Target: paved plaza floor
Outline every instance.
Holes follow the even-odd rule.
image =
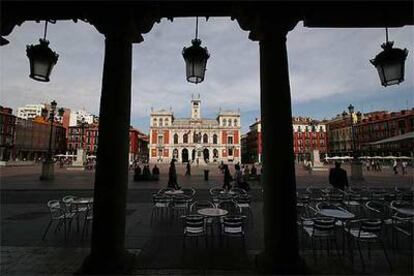
[[[85,196],[93,196],[94,171],[71,171],[64,168],[55,168],[56,177],[53,181],[43,182],[39,180],[41,166],[9,167],[0,169],[1,213],[1,258],[0,262],[2,275],[69,275],[75,272],[89,252],[90,236],[82,237],[82,224],[78,233],[76,219],[72,226],[69,238],[65,241],[62,231],[55,232],[52,228],[43,242],[41,237],[49,220],[49,215],[46,202],[52,199],[61,199],[64,195]],[[197,247],[194,241],[189,241],[185,249],[182,245],[182,224],[178,218],[172,220],[151,222],[152,194],[161,188],[166,187],[168,166],[160,165],[161,176],[159,181],[143,182],[134,182],[132,170],[129,178],[126,217],[126,247],[136,255],[136,264],[132,274],[159,275],[198,275],[213,274],[256,275],[255,256],[263,249],[262,188],[259,181],[250,181],[251,188],[253,219],[246,224],[246,242],[244,251],[240,241],[232,239],[228,245],[220,242],[216,235],[209,236],[206,244],[201,240]],[[301,253],[307,264],[309,274],[327,275],[338,274],[344,275],[373,274],[413,275],[412,245],[403,240],[400,250],[391,249],[389,253],[393,266],[391,271],[386,262],[382,251],[374,247],[371,257],[363,270],[356,251],[353,265],[348,255],[327,254],[325,250],[318,250],[319,256],[315,262],[312,251],[308,245],[302,247]],[[195,200],[209,199],[209,189],[222,183],[222,176],[216,166],[201,167],[192,167],[192,177],[184,176],[184,166],[177,166],[179,184],[183,187],[190,187],[196,190]],[[412,187],[413,183],[412,171],[407,175],[394,175],[391,168],[386,168],[381,172],[364,172],[364,181],[350,184],[353,186],[362,186],[391,188],[397,187]],[[308,187],[327,187],[328,171],[320,171],[309,173],[298,166],[296,170],[297,189],[301,191]],[[204,180],[204,169],[210,170],[209,181]]]

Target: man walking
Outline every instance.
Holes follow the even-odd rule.
[[[339,162],[335,162],[335,168],[331,168],[329,174],[329,183],[335,188],[339,189],[344,190],[345,186],[348,187],[348,181],[347,172],[343,169],[341,167],[341,163]]]
[[[190,162],[187,162],[185,176],[191,176],[191,167]]]

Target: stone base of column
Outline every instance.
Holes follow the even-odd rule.
[[[351,163],[351,180],[354,181],[362,181],[364,180],[363,175],[362,163],[361,162],[357,160],[353,160]]]
[[[304,275],[306,272],[306,265],[304,260],[298,255],[297,257],[288,259],[269,255],[264,251],[256,256],[255,262],[256,270],[261,273],[266,274],[299,275]]]
[[[42,173],[40,177],[40,180],[53,180],[54,178],[54,161],[47,160],[42,163]]]
[[[120,255],[122,256],[107,258],[104,257],[100,258],[99,256],[94,258],[90,255],[85,259],[82,265],[79,269],[75,274],[76,275],[111,275],[116,275],[129,274],[132,270],[134,266],[136,258],[136,255],[126,250]]]

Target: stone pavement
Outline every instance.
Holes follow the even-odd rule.
[[[70,275],[76,271],[89,251],[90,241],[89,235],[83,240],[74,220],[69,239],[65,241],[62,231],[54,232],[52,227],[45,241],[41,239],[44,230],[49,220],[49,215],[45,203],[51,199],[60,199],[64,196],[70,194],[77,196],[93,196],[93,171],[77,172],[56,168],[56,180],[49,182],[39,182],[40,166],[20,168],[0,168],[1,214],[1,256],[0,263],[1,275]],[[182,248],[182,226],[178,220],[150,224],[152,205],[152,193],[166,186],[167,178],[165,174],[167,167],[161,167],[161,178],[159,182],[134,182],[130,179],[127,204],[126,247],[136,253],[136,265],[131,274],[138,275],[255,275],[255,255],[263,249],[263,226],[261,218],[262,198],[260,182],[250,182],[252,189],[250,193],[253,199],[252,205],[254,222],[246,224],[246,250],[240,250],[241,244],[238,240],[231,241],[229,246],[221,245],[217,237],[209,238],[207,248],[202,241],[197,248],[194,242],[189,241],[186,248]],[[335,274],[346,275],[363,273],[357,252],[354,252],[355,263],[351,264],[348,257],[332,254],[328,257],[325,251],[316,250],[320,256],[315,263],[310,247],[305,245],[301,253],[308,265],[308,274],[329,275]],[[404,250],[391,250],[390,254],[394,269],[390,272],[382,252],[374,248],[373,253],[364,273],[379,275],[385,274],[402,275],[413,275],[413,250],[409,243],[405,242]],[[184,177],[184,168],[178,165],[179,181],[183,187],[192,187],[196,189],[196,199],[209,199],[208,190],[211,186],[220,185],[222,177],[215,166],[209,167],[211,174],[209,182],[203,179],[203,167],[194,168],[192,177]],[[373,187],[411,187],[413,183],[412,176],[393,175],[390,168],[381,173],[367,172],[364,183],[353,183],[353,185],[367,185]],[[309,174],[301,168],[297,168],[297,186],[300,191],[310,185],[320,187],[327,186],[327,172],[316,172]]]

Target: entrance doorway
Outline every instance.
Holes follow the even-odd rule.
[[[189,155],[188,157],[188,151],[185,147],[182,151],[182,162],[185,163],[189,161],[188,159]]]
[[[205,162],[208,163],[209,161],[209,151],[206,147],[203,151],[203,157]]]

